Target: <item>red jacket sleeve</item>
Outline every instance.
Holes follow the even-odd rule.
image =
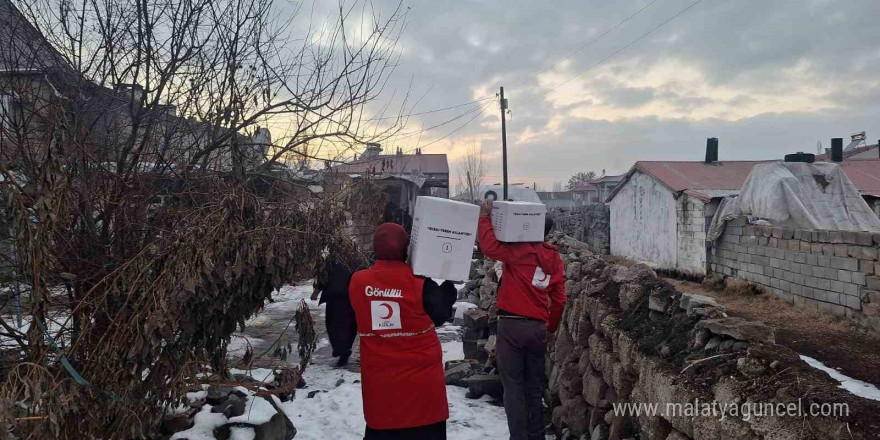
[[[552,283],[550,294],[550,303],[548,329],[551,332],[555,332],[559,325],[562,317],[566,301],[565,282],[565,272],[564,265],[560,257],[557,257],[556,269],[553,274],[559,274],[558,282]]]
[[[511,261],[507,261],[513,256],[509,245],[498,241],[494,233],[490,216],[485,215],[479,217],[478,226],[478,240],[480,245],[480,249],[483,254],[491,259],[507,263]]]

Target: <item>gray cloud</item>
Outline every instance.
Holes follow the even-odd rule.
[[[610,2],[499,0],[485,1],[434,2],[413,0],[402,44],[407,51],[388,87],[404,91],[412,82],[415,95],[432,90],[414,111],[445,107],[474,99],[474,90],[486,87],[491,94],[504,84],[514,116],[508,125],[511,155],[511,174],[522,180],[547,184],[584,169],[625,172],[635,160],[701,159],[706,136],[720,137],[722,159],[775,158],[796,150],[812,151],[818,141],[867,129],[869,138],[880,138],[880,85],[876,72],[880,71],[880,27],[873,22],[880,13],[880,4],[874,0],[740,0],[707,0],[609,61],[609,69],[595,69],[577,79],[597,90],[593,97],[562,107],[547,101],[547,89],[541,88],[534,74],[578,48],[648,2],[647,0]],[[690,4],[693,0],[661,0],[635,18],[556,68],[562,79],[577,74]],[[589,109],[600,103],[595,99],[626,110],[660,102],[682,113],[695,112],[712,104],[732,109],[758,107],[758,114],[730,121],[701,117],[631,117],[610,121],[572,116],[574,109]],[[626,82],[670,61],[698,69],[707,86],[734,92],[732,96],[702,95],[688,89],[688,83],[658,86],[634,86]],[[497,105],[492,105],[484,116],[452,136],[455,150],[478,136],[485,153],[496,155],[500,149]],[[764,99],[804,101],[813,96],[832,103],[832,108],[806,106],[780,111],[770,106],[763,110]],[[422,116],[419,121],[429,126],[456,115],[456,111]],[[426,135],[423,140],[443,136],[461,124],[451,124]],[[439,142],[430,151],[443,151],[451,145]],[[500,166],[493,164],[491,175],[500,177]]]

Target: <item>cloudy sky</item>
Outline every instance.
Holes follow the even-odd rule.
[[[425,96],[412,111],[418,112],[453,106],[494,95],[503,84],[509,102],[508,137],[511,182],[536,182],[545,189],[577,172],[591,170],[613,174],[626,172],[636,160],[702,160],[706,137],[719,137],[721,160],[778,158],[795,151],[815,152],[819,140],[828,148],[831,139],[864,130],[873,144],[880,136],[880,2],[873,0],[703,0],[641,40],[632,42],[693,4],[696,0],[559,0],[548,2],[525,0],[452,1],[408,0],[407,25],[401,40],[401,59],[387,89]],[[405,132],[441,123],[486,103],[483,113],[474,112],[415,138],[400,139],[397,145],[407,150],[430,143],[423,152],[448,153],[452,168],[470,146],[478,146],[491,165],[489,183],[501,181],[500,115],[497,102],[488,101],[411,118]],[[645,10],[597,40],[595,39],[647,5]],[[374,6],[381,12],[383,5],[391,2],[377,1]]]

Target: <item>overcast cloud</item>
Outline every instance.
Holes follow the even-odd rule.
[[[539,74],[650,2],[646,0],[623,1],[575,0],[540,2],[529,0],[460,1],[412,0],[402,41],[403,55],[388,89],[401,93],[411,87],[414,95],[430,91],[413,111],[417,112],[455,105],[496,93],[503,84],[512,112],[508,125],[511,182],[535,182],[546,188],[578,171],[592,170],[623,174],[637,160],[698,160],[703,157],[706,137],[719,136],[721,160],[781,158],[785,153],[816,150],[817,140],[829,147],[829,139],[865,130],[873,144],[880,135],[880,26],[876,25],[880,4],[875,0],[706,0],[604,63],[584,71],[690,5],[695,0],[659,0],[630,21],[572,57]],[[431,145],[424,152],[448,152],[452,167],[469,145],[479,145],[492,166],[490,181],[500,181],[500,118],[495,102],[479,118],[446,139]],[[460,108],[446,112],[414,117],[404,131],[408,132],[452,118],[466,109]],[[427,133],[419,140],[424,145],[453,131],[469,117]],[[411,137],[391,146],[413,149],[417,139]]]

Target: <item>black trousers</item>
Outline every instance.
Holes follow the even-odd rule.
[[[546,385],[545,364],[547,334],[546,325],[543,321],[498,317],[496,359],[504,390],[504,403],[511,440],[544,440],[544,410],[542,401],[543,391]]]
[[[330,295],[326,302],[326,325],[328,334],[334,357],[351,355],[352,350],[352,346],[356,336],[357,330],[355,314],[346,291],[346,295]]]
[[[366,427],[364,440],[446,440],[446,421],[442,421],[434,424],[418,427],[389,430],[374,430],[368,426]]]

